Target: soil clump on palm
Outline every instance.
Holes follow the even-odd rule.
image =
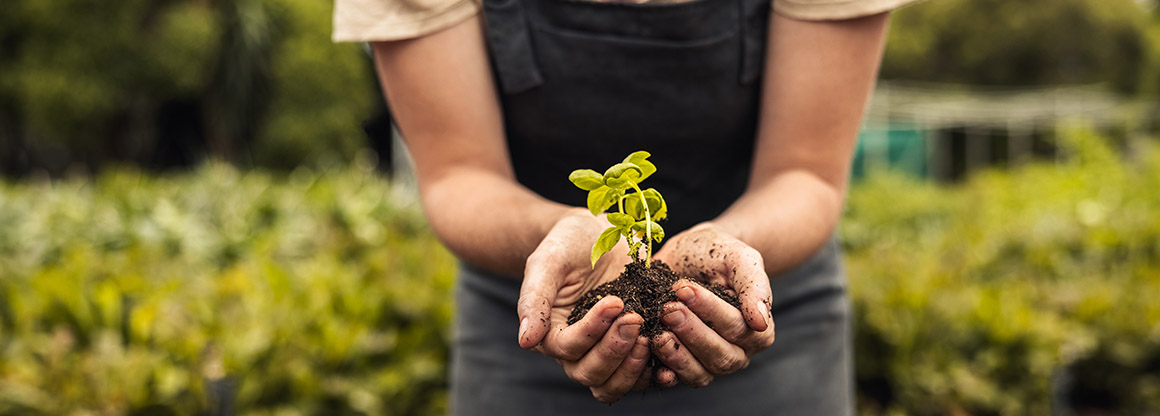
[[[611,295],[619,297],[626,305],[622,313],[634,312],[642,316],[644,320],[639,334],[652,338],[667,329],[661,320],[665,303],[678,301],[672,286],[680,277],[669,266],[658,260],[653,260],[651,268],[645,266],[644,261],[635,261],[626,265],[624,270],[616,279],[598,286],[586,293],[572,310],[566,323],[570,325],[580,320],[599,300]],[[716,284],[708,284],[692,279],[687,279],[708,289],[719,297],[735,307],[740,307],[738,297],[722,285]],[[712,322],[706,322],[711,328]]]

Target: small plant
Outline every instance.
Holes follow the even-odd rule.
[[[655,165],[647,160],[651,153],[639,150],[606,170],[603,175],[591,169],[578,169],[569,174],[569,180],[578,187],[588,192],[587,205],[592,214],[598,216],[615,205],[618,211],[609,213],[606,218],[612,226],[602,232],[592,248],[591,261],[593,268],[600,257],[609,251],[624,237],[629,244],[629,255],[635,263],[640,261],[640,248],[646,246],[644,262],[647,267],[651,267],[652,241],[661,242],[664,237],[664,229],[656,222],[666,217],[667,207],[661,194],[652,188],[642,190],[639,184],[657,171]]]

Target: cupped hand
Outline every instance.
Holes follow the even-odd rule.
[[[662,321],[669,329],[653,338],[653,351],[665,366],[657,370],[656,383],[662,386],[673,386],[679,381],[694,387],[707,386],[715,377],[732,373],[746,367],[753,355],[767,348],[774,342],[775,334],[771,313],[772,293],[762,257],[758,251],[720,230],[710,223],[703,223],[672,238],[655,257],[669,264],[679,275],[694,278],[701,282],[719,284],[736,294],[740,302],[740,309],[731,305],[704,287],[682,278],[672,285],[680,302],[672,302],[664,306]]]
[[[643,318],[635,313],[622,314],[624,302],[615,296],[605,297],[595,304],[582,319],[571,325],[566,324],[569,314],[587,291],[616,278],[629,260],[626,247],[623,242],[592,266],[590,256],[592,244],[607,224],[583,210],[559,220],[527,260],[518,306],[520,324],[518,337],[520,346],[555,358],[570,378],[590,388],[594,397],[605,403],[612,403],[633,389],[647,386],[647,381],[642,379],[649,355],[648,338],[639,335]]]

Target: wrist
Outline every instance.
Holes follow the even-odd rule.
[[[715,219],[699,223],[689,229],[690,232],[708,230],[721,234],[723,234],[743,241],[742,236],[741,228],[735,226],[728,222]]]

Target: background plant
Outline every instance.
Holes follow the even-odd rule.
[[[0,184],[0,415],[117,414],[205,414],[230,397],[238,415],[339,413],[343,414],[436,415],[444,412],[454,261],[424,225],[413,194],[375,175],[365,157],[350,167],[332,170],[299,169],[285,178],[213,164],[190,173],[155,177],[131,170],[110,171],[96,178]],[[1081,130],[1068,135],[1069,155],[1061,162],[984,173],[957,187],[942,187],[882,171],[852,186],[841,229],[855,313],[858,397],[862,414],[1046,414],[1063,405],[1129,414],[1155,414],[1160,406],[1160,192],[1160,154],[1141,148],[1125,163],[1101,137]]]
[[[135,414],[280,414],[328,414],[407,415],[444,414],[452,281],[456,263],[427,229],[413,195],[376,176],[366,161],[341,170],[317,171],[302,169],[282,178],[259,172],[241,172],[227,165],[212,164],[188,174],[153,177],[131,170],[108,172],[98,178],[0,185],[0,415]]]
[[[644,151],[637,151],[626,157],[623,161],[608,168],[603,175],[591,169],[578,169],[569,174],[569,180],[579,188],[588,192],[587,204],[589,211],[598,216],[616,204],[618,211],[605,216],[611,225],[598,236],[591,253],[591,261],[593,268],[601,256],[611,250],[623,237],[629,244],[629,254],[633,261],[640,261],[639,250],[646,244],[645,266],[651,268],[652,241],[661,242],[664,237],[664,230],[657,222],[667,217],[667,206],[661,194],[653,188],[642,190],[638,185],[658,170],[647,158],[651,155]],[[629,190],[636,191],[630,194]]]

